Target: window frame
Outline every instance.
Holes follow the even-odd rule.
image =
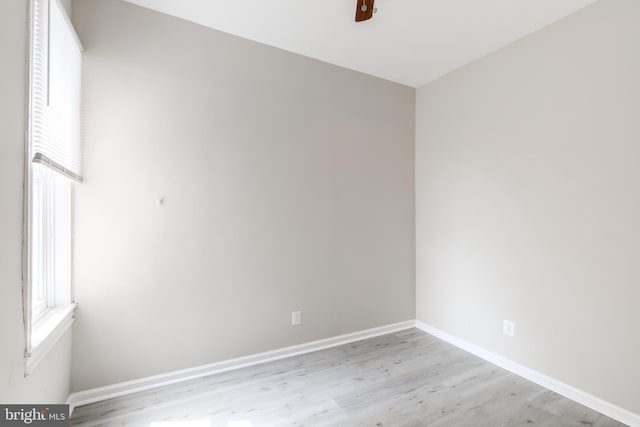
[[[27,59],[28,57],[26,93],[24,186],[23,261],[23,310],[25,347],[24,351],[25,369],[24,375],[28,376],[43,358],[64,335],[75,319],[76,304],[73,299],[73,274],[74,184],[70,181],[58,186],[57,180],[68,180],[46,166],[33,162],[32,137],[32,130],[34,79],[34,48],[35,43],[34,16],[35,0],[30,0],[28,14]],[[47,266],[39,279],[40,291],[45,295],[34,307],[33,301],[35,280],[33,270],[36,261],[34,251],[35,241],[34,214],[40,214],[43,236],[40,240],[41,251],[39,262]],[[69,248],[64,255],[67,269],[61,273],[51,268],[56,262],[56,254],[60,250],[52,230],[61,230],[61,226],[65,233],[62,243]],[[35,179],[40,181],[40,190],[46,203],[38,207],[40,212],[35,213],[34,193],[36,185]],[[75,35],[75,31],[68,18],[64,6],[60,0],[49,0],[48,8],[58,7],[64,16],[66,23]],[[55,192],[61,189],[65,192],[62,202],[67,203],[64,220],[57,216],[59,197]],[[81,54],[83,50],[76,35],[76,39]],[[59,274],[65,274],[62,281]]]

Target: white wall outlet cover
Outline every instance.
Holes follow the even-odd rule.
[[[515,325],[513,321],[505,320],[504,321],[503,326],[503,330],[504,334],[510,336],[514,336],[515,330]]]
[[[301,324],[301,311],[293,311],[291,314],[291,322],[292,326],[302,325]]]

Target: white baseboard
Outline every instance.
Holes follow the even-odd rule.
[[[402,322],[343,335],[247,356],[205,365],[171,372],[101,387],[73,393],[68,398],[66,403],[70,405],[70,414],[74,408],[92,403],[164,386],[210,375],[260,364],[333,347],[357,341],[400,331],[415,327],[415,320]]]
[[[576,402],[632,427],[640,427],[640,415],[631,412],[564,383],[491,352],[419,321],[416,321],[416,327],[427,333],[477,356],[491,363],[542,386]]]

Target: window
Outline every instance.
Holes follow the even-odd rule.
[[[71,199],[72,185],[68,179],[44,166],[35,163],[32,167],[32,191],[31,208],[32,212],[31,227],[32,232],[31,249],[31,281],[32,289],[31,298],[32,324],[38,325],[52,307],[69,304],[67,295],[70,295],[71,271],[71,215],[72,203]]]
[[[80,92],[81,46],[60,0],[31,0],[29,107],[26,179],[25,266],[24,302],[26,346],[25,353],[27,375],[73,322],[75,305],[72,296],[72,248],[73,186],[82,181],[80,171]]]

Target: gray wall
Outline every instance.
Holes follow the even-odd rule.
[[[0,197],[2,201],[0,212],[0,402],[9,403],[41,402],[52,403],[63,403],[69,394],[70,361],[71,357],[71,331],[66,333],[28,378],[24,378],[24,332],[22,302],[22,251],[24,144],[26,93],[26,66],[27,16],[28,0],[0,1],[0,56],[2,63],[0,70]]]
[[[604,0],[418,90],[416,127],[417,315],[421,321],[640,414],[640,332],[640,260],[640,117],[640,3],[636,0]],[[516,322],[516,334],[512,339],[502,334],[503,318]]]
[[[263,351],[415,318],[414,215],[414,150],[415,90],[224,34],[194,24],[114,0],[82,0],[74,3],[74,20],[85,49],[83,68],[85,182],[76,193],[76,245],[75,294],[80,308],[74,328],[72,389],[79,390]],[[293,309],[303,310],[303,326],[290,327],[290,314]],[[155,202],[164,197],[163,207]]]

